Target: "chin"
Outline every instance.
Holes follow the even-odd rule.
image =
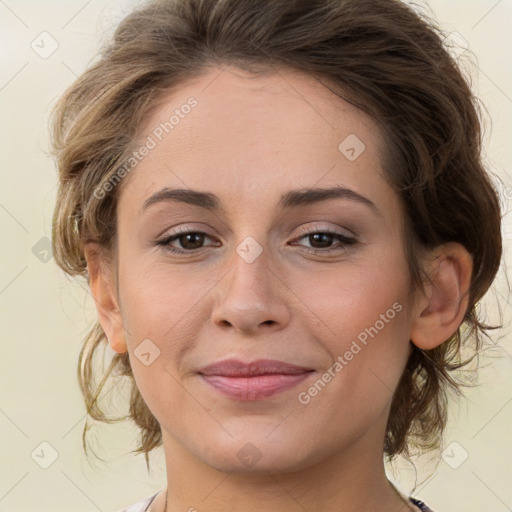
[[[301,450],[300,441],[293,442],[293,436],[287,435],[288,443],[285,443],[282,435],[276,435],[273,440],[264,437],[270,430],[266,430],[264,434],[259,432],[252,435],[247,432],[243,435],[233,437],[227,440],[224,435],[222,440],[205,439],[206,443],[194,451],[203,462],[221,472],[240,474],[263,474],[268,476],[268,473],[293,472],[304,468],[311,464],[313,456]]]

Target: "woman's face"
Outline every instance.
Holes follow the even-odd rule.
[[[291,470],[305,468],[362,441],[381,451],[392,395],[404,368],[410,348],[411,317],[410,284],[401,229],[402,214],[397,195],[384,180],[381,158],[384,148],[378,128],[370,118],[331,93],[313,78],[292,71],[258,77],[234,68],[214,68],[170,93],[143,126],[138,164],[124,180],[118,206],[117,297],[123,329],[113,336],[118,350],[126,344],[136,382],[148,406],[160,424],[167,450],[184,450],[213,467],[226,471]],[[274,362],[243,367],[261,360]]]

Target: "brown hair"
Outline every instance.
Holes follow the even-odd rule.
[[[377,120],[387,143],[383,163],[387,178],[401,198],[405,213],[404,239],[412,283],[416,288],[424,282],[420,260],[421,251],[450,241],[459,242],[472,254],[474,267],[469,294],[469,304],[462,324],[452,337],[433,350],[424,351],[414,347],[394,395],[383,450],[389,457],[438,447],[447,418],[447,390],[460,394],[460,387],[470,382],[456,377],[460,368],[467,367],[481,348],[488,327],[477,318],[476,306],[494,280],[501,260],[500,204],[495,190],[481,160],[480,107],[458,65],[443,46],[444,33],[424,15],[398,0],[166,0],[145,3],[121,21],[112,40],[103,50],[98,61],[78,78],[56,105],[53,120],[53,145],[61,175],[53,226],[53,245],[56,263],[69,274],[88,277],[82,244],[95,240],[108,251],[116,245],[116,202],[121,187],[112,187],[99,197],[94,193],[115,177],[132,152],[141,124],[163,94],[205,71],[207,66],[231,64],[250,71],[257,69],[277,72],[283,66],[302,71],[321,80],[324,85]],[[78,374],[88,413],[95,420],[110,422],[124,419],[108,417],[99,406],[100,395],[109,377],[126,376],[131,382],[130,415],[142,432],[137,452],[147,454],[162,442],[159,424],[145,404],[134,382],[127,353],[115,355],[97,383],[94,353],[107,343],[102,328],[96,323],[85,340],[79,359]],[[461,355],[467,351],[473,355],[465,360]],[[84,449],[87,428],[83,432]]]

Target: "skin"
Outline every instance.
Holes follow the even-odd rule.
[[[199,104],[167,134],[123,181],[118,206],[118,248],[112,265],[94,243],[86,247],[91,286],[101,323],[114,351],[128,352],[138,388],[162,428],[168,483],[168,511],[251,511],[284,512],[321,510],[325,512],[404,511],[409,507],[386,479],[383,462],[383,441],[393,393],[403,372],[412,343],[429,350],[450,337],[463,320],[472,266],[471,257],[463,247],[454,243],[437,248],[423,262],[433,281],[420,293],[411,293],[401,227],[404,215],[397,195],[385,180],[381,162],[385,145],[373,120],[331,93],[314,78],[285,68],[259,77],[232,67],[209,69],[165,96],[141,129],[141,141],[193,95]],[[266,400],[247,402],[230,399],[208,386],[197,373],[200,368],[230,356],[249,361],[265,357],[315,369],[300,385]],[[307,405],[297,400],[298,392],[307,391],[349,348],[358,335],[374,324],[397,302],[402,308]],[[370,200],[376,208],[345,196],[283,210],[277,205],[282,194],[294,189],[343,186]],[[177,201],[159,201],[144,209],[145,200],[166,187],[197,190],[218,195],[220,208],[214,211]],[[200,248],[186,255],[172,254],[156,242],[175,233],[178,228],[207,234],[203,241],[182,237],[168,243],[176,249]],[[354,162],[346,158],[337,147],[350,134],[355,134],[367,148]],[[159,348],[161,354],[147,367],[133,353],[145,338]],[[236,250],[248,236],[257,241],[263,252],[249,264]],[[345,245],[335,236],[323,246],[306,233],[322,233],[327,229],[357,240],[356,244]],[[253,466],[244,465],[237,453],[250,442],[259,459]],[[164,511],[165,495],[162,491],[149,510]]]

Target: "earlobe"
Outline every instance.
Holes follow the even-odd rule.
[[[104,331],[110,345],[112,349],[119,353],[125,353],[127,349],[124,326],[115,291],[114,281],[111,270],[102,258],[101,249],[97,244],[89,243],[85,246],[84,251],[87,262],[87,268],[89,279],[89,286],[95,302],[99,321]]]
[[[459,243],[450,243],[442,246],[436,250],[429,274],[430,280],[424,295],[418,303],[412,325],[410,339],[418,348],[429,350],[438,346],[451,337],[457,330],[462,322],[468,306],[469,297],[468,292],[470,287],[473,264],[471,254]]]

